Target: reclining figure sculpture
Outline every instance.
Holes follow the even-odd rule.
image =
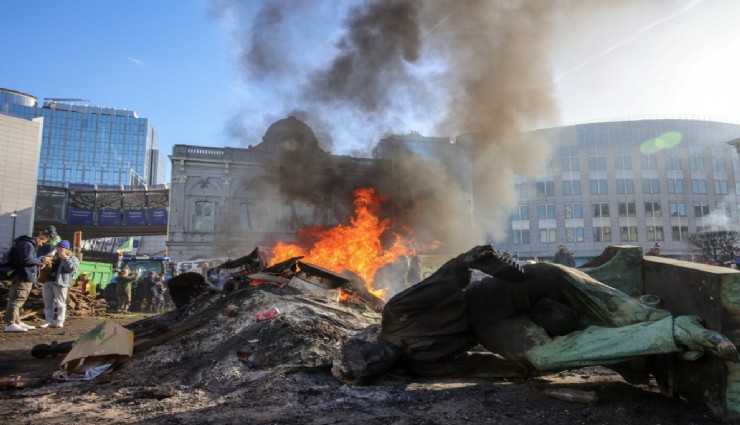
[[[734,362],[740,360],[735,346],[724,334],[704,328],[697,316],[672,316],[669,311],[652,307],[596,280],[577,269],[556,264],[540,263],[520,267],[501,256],[489,245],[476,247],[447,262],[429,277],[391,298],[385,306],[379,331],[361,333],[344,345],[334,362],[333,374],[345,383],[364,384],[401,362],[414,372],[440,374],[446,369],[453,372],[475,372],[477,376],[525,377],[588,366],[617,364],[637,357],[655,354],[676,353],[684,360],[695,360],[706,352]],[[465,353],[479,345],[491,352],[474,360]],[[487,277],[471,281],[472,270],[482,271]]]

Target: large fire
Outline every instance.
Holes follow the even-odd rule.
[[[348,270],[360,276],[366,284],[368,290],[377,297],[384,299],[387,288],[373,288],[373,281],[376,271],[383,266],[392,262],[403,255],[413,255],[412,242],[396,234],[393,245],[386,249],[381,244],[381,235],[388,230],[390,224],[388,219],[380,220],[378,214],[382,200],[373,188],[361,188],[354,192],[354,202],[355,210],[349,225],[338,225],[329,228],[321,227],[310,227],[299,229],[301,240],[307,239],[314,241],[310,249],[280,242],[273,248],[274,263],[298,256],[304,256],[306,261],[338,273]]]

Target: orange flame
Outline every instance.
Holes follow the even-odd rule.
[[[356,300],[360,300],[360,298],[356,295],[348,292],[340,288],[339,291],[340,294],[338,302],[347,302],[354,299]]]
[[[380,242],[381,236],[389,227],[389,219],[379,220],[378,213],[382,201],[373,188],[361,188],[354,192],[355,211],[349,225],[337,225],[330,228],[312,227],[299,229],[301,239],[306,237],[314,241],[311,248],[305,249],[299,246],[280,242],[273,248],[274,262],[283,261],[292,257],[305,256],[307,261],[338,273],[349,270],[355,273],[365,281],[368,290],[379,298],[384,299],[387,288],[373,288],[373,281],[376,271],[383,266],[392,262],[402,255],[410,255],[414,252],[409,248],[411,242],[396,234],[394,243],[390,248],[384,249]]]

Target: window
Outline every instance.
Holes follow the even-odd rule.
[[[727,181],[723,180],[714,180],[714,188],[715,194],[720,194],[725,195],[729,193],[728,185]]]
[[[644,170],[657,170],[657,157],[654,155],[644,155],[640,157],[641,161],[641,169]]]
[[[666,163],[666,169],[669,170],[682,170],[682,161],[681,157],[675,154],[670,154],[665,157]]]
[[[615,170],[632,170],[631,158],[630,154],[630,150],[629,146],[623,145],[617,145],[615,148]]]
[[[716,171],[724,171],[726,168],[725,160],[722,158],[712,158],[712,169]]]
[[[611,242],[612,240],[611,231],[611,227],[593,227],[594,242]]]
[[[552,228],[542,228],[539,230],[540,236],[540,242],[543,243],[555,243],[556,241],[556,229]]]
[[[663,227],[661,226],[648,226],[646,227],[647,239],[649,241],[662,241],[664,240],[663,231]]]
[[[596,180],[590,180],[590,188],[591,194],[607,194],[607,181],[604,179],[598,179]]]
[[[563,195],[581,195],[581,188],[579,180],[563,180]]]
[[[660,193],[659,184],[659,180],[657,179],[642,179],[643,193],[648,194],[656,194]]]
[[[689,161],[691,170],[696,170],[701,171],[705,170],[703,153],[701,148],[692,148],[690,154]]]
[[[574,227],[572,228],[566,228],[566,240],[569,242],[584,242],[584,231],[583,227]]]
[[[600,145],[590,145],[588,148],[588,162],[589,170],[594,171],[601,171],[606,170],[606,166],[605,147]]]
[[[722,148],[716,147],[711,147],[710,149],[712,165],[712,170],[719,171],[725,171],[726,169],[725,156]]]
[[[684,241],[688,239],[688,226],[672,226],[672,239],[675,241]]]
[[[645,216],[648,217],[661,217],[662,215],[660,203],[656,202],[646,202],[645,205]]]
[[[578,203],[574,203],[572,204],[564,204],[564,214],[566,219],[577,218],[583,218],[582,209],[582,205]]]
[[[250,203],[246,202],[239,203],[239,224],[240,230],[245,231],[253,230],[252,220],[250,213]]]
[[[530,244],[530,231],[531,230],[528,229],[524,230],[513,230],[513,240],[515,244]]]
[[[681,202],[675,203],[673,202],[669,204],[670,212],[671,217],[686,217],[686,212],[685,203]]]
[[[542,205],[538,205],[538,219],[542,220],[549,219],[555,219],[555,204],[544,204]]]
[[[622,242],[634,242],[638,240],[637,230],[637,226],[621,226],[620,229],[620,237]]]
[[[696,218],[708,216],[710,212],[708,203],[704,202],[697,202],[699,203],[694,203],[694,214]]]
[[[550,181],[546,182],[536,182],[537,196],[539,197],[554,196],[554,182]]]
[[[619,203],[618,205],[618,209],[619,217],[635,217],[636,215],[635,203],[631,202],[629,203]]]
[[[517,195],[521,198],[527,197],[527,184],[525,183],[517,183],[516,186]]]
[[[691,181],[692,189],[692,193],[697,194],[706,194],[707,192],[707,185],[706,180],[700,179],[692,179]]]
[[[631,179],[616,179],[617,193],[620,194],[634,194],[634,181]]]
[[[673,193],[680,194],[685,193],[684,188],[684,184],[683,179],[668,179],[667,182],[668,193]]]
[[[199,201],[195,203],[194,228],[194,232],[213,232],[214,218],[212,203],[207,201]]]
[[[512,215],[512,220],[515,221],[524,221],[529,220],[528,211],[528,206],[520,206],[518,207],[517,207]]]
[[[570,146],[561,148],[561,157],[562,171],[580,171],[579,165],[578,150],[576,146]]]
[[[716,209],[722,212],[728,218],[732,216],[732,210],[730,204],[726,202],[718,202],[716,205]]]
[[[593,206],[593,217],[609,217],[609,204],[607,203],[594,203]]]

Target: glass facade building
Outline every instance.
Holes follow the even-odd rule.
[[[581,264],[599,255],[610,245],[640,245],[645,252],[659,243],[663,256],[685,259],[692,258],[686,241],[689,234],[711,230],[735,230],[740,228],[740,163],[736,149],[730,142],[734,140],[740,147],[740,124],[713,121],[671,118],[603,122],[544,129],[521,135],[526,138],[530,136],[553,148],[548,168],[534,179],[518,178],[514,181],[517,203],[506,223],[506,239],[492,241],[498,249],[518,252],[521,258],[551,259],[560,245],[565,245]],[[476,194],[470,186],[470,162],[463,143],[450,144],[449,139],[406,135],[383,138],[373,152],[376,158],[395,158],[406,152],[419,156],[440,158],[447,171],[474,200]],[[475,210],[476,217],[486,216],[487,212]]]
[[[103,107],[77,105],[72,103],[73,99],[46,99],[40,106],[36,97],[24,93],[0,88],[0,113],[15,117],[29,119],[44,117],[44,123],[38,177],[38,185],[55,185],[67,183],[138,186],[160,184],[165,183],[166,175],[164,157],[156,147],[156,132],[149,119],[139,117],[134,111]]]
[[[498,248],[520,253],[521,257],[551,258],[561,243],[583,262],[600,254],[610,245],[640,245],[645,252],[656,244],[660,244],[662,256],[690,259],[686,241],[689,234],[709,230],[734,230],[740,227],[740,164],[736,150],[729,142],[740,137],[740,125],[713,121],[682,119],[656,119],[596,123],[554,128],[537,131],[548,143],[555,147],[550,168],[539,178],[517,182],[518,206],[512,213],[507,240],[496,244]]]

